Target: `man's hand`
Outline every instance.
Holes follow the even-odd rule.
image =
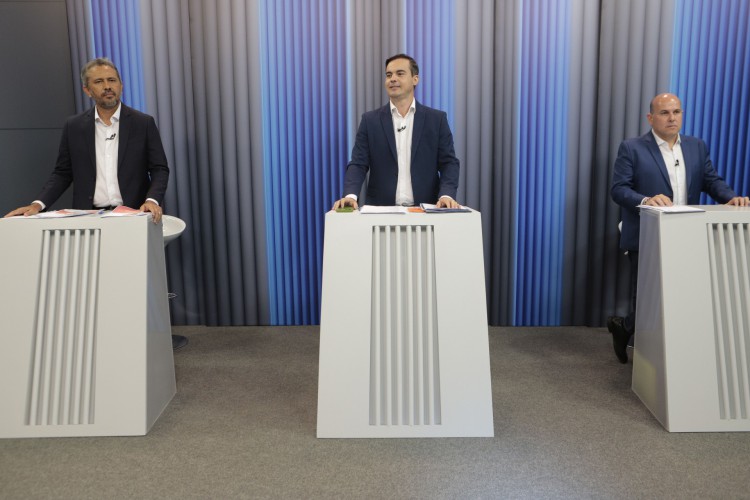
[[[153,221],[155,224],[160,222],[162,215],[162,210],[160,206],[153,202],[149,200],[147,200],[140,206],[139,210],[142,212],[148,212],[152,213],[153,217]]]
[[[443,196],[437,201],[436,206],[438,208],[460,208],[459,204],[449,196]]]
[[[10,212],[4,216],[6,218],[21,215],[26,216],[30,216],[35,215],[41,211],[42,207],[36,203],[29,204],[31,205],[18,208]]]
[[[672,206],[673,204],[670,198],[663,194],[659,194],[647,199],[644,204],[651,206]]]
[[[730,199],[725,205],[729,205],[745,207],[750,206],[750,198],[746,197],[738,197],[740,196]]]
[[[358,209],[358,205],[357,201],[352,198],[345,197],[340,199],[335,202],[332,209],[335,210],[339,208],[342,208],[346,206],[352,206],[355,210]]]

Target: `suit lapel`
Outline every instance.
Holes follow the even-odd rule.
[[[95,109],[93,106],[86,115],[83,124],[83,136],[89,155],[91,171],[96,172],[96,153],[95,138],[96,134],[95,125]]]
[[[686,192],[689,200],[691,191],[691,185],[693,178],[693,172],[700,167],[696,162],[698,158],[697,152],[693,150],[694,143],[688,139],[687,141],[685,136],[681,136],[681,146],[682,154],[685,165],[686,187]],[[702,178],[702,175],[696,177]]]
[[[397,161],[397,154],[395,138],[395,134],[393,128],[393,121],[390,109],[390,104],[386,104],[381,110],[380,116],[381,120],[381,124],[394,160]]]
[[[411,164],[414,164],[415,153],[417,150],[424,126],[425,117],[425,113],[421,109],[421,105],[417,102],[415,102],[414,128],[412,136],[411,157]]]
[[[646,141],[648,149],[654,160],[667,186],[671,189],[671,183],[667,169],[660,149],[651,131],[649,131],[644,137]]]
[[[120,119],[118,136],[119,134],[118,157],[118,177],[120,170],[125,154],[124,153],[126,149],[129,136],[129,130],[131,122],[130,117],[130,109],[123,104],[121,104]]]

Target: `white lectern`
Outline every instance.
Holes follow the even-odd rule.
[[[383,215],[329,212],[326,216],[323,270],[317,436],[323,438],[449,437],[494,436],[493,425],[481,221],[479,212],[442,214],[409,213]]]
[[[750,425],[750,209],[724,206],[704,206],[705,212],[670,214],[641,210],[636,331],[633,364],[633,390],[666,429],[675,432],[720,431],[749,431]]]
[[[0,379],[0,437],[23,437],[145,435],[176,393],[166,281],[162,226],[153,224],[150,216],[110,218],[85,216],[61,219],[0,220],[0,316]]]

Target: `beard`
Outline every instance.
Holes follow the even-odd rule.
[[[112,109],[116,108],[119,104],[120,102],[120,98],[116,98],[112,100],[108,100],[102,99],[97,102],[97,105],[103,109]]]

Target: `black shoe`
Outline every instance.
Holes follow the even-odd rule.
[[[171,336],[172,340],[172,346],[173,350],[177,350],[182,348],[186,346],[188,343],[188,338],[184,336],[180,335],[173,335]]]
[[[619,361],[624,364],[628,362],[627,350],[627,346],[630,335],[625,329],[622,317],[612,316],[607,319],[607,327],[613,338],[613,347],[616,355]]]

